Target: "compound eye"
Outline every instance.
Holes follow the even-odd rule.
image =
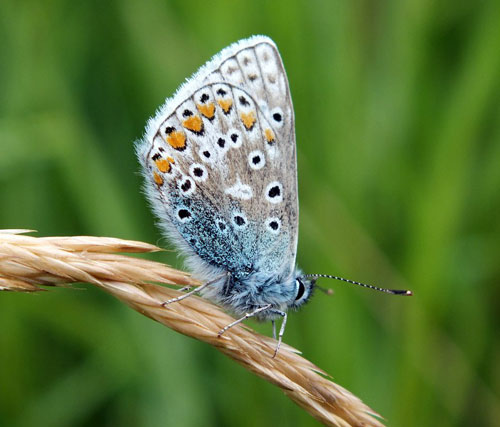
[[[296,294],[295,301],[297,301],[301,299],[304,294],[305,290],[305,287],[303,283],[298,279],[296,279]]]

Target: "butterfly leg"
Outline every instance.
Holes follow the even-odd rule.
[[[278,343],[275,350],[273,357],[274,358],[275,358],[279,350],[281,344],[285,329],[287,320],[287,313],[283,311],[277,310],[272,310],[272,312],[279,315],[283,317],[283,320],[280,329],[278,337]],[[275,330],[274,332],[274,337],[276,340]],[[274,322],[273,320],[273,324],[274,326]]]
[[[272,322],[273,333],[273,338],[276,339],[276,324],[274,319],[270,321]]]
[[[224,273],[224,274],[211,281],[207,282],[202,285],[198,287],[196,287],[192,290],[183,295],[166,301],[161,304],[164,307],[172,303],[180,301],[198,292],[215,283],[225,276],[229,277],[229,273]],[[189,288],[191,287],[187,286],[183,288],[181,288],[181,291],[185,289],[191,289]]]
[[[259,313],[268,309],[272,306],[269,303],[268,305],[260,307],[253,311],[254,312],[247,313],[242,317],[229,324],[219,331],[218,336],[219,338],[223,334],[229,329],[245,320],[258,314]]]

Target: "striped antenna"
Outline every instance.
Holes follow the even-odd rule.
[[[341,281],[371,289],[391,294],[398,295],[411,296],[414,294],[409,290],[396,290],[383,288],[372,285],[366,284],[337,276],[321,274],[308,274],[300,277],[307,278],[327,278]]]

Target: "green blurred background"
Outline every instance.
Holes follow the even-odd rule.
[[[287,69],[296,112],[301,220],[298,262],[307,273],[331,273],[388,287],[413,289],[414,298],[393,297],[334,282],[321,283],[336,290],[332,298],[319,293],[301,312],[290,315],[285,339],[385,417],[390,426],[500,425],[500,397],[499,282],[500,270],[500,2],[496,1],[199,1],[72,1],[0,1],[0,228],[31,228],[40,236],[83,234],[137,239],[166,246],[143,197],[132,142],[141,136],[147,119],[177,86],[215,53],[232,42],[253,34],[267,34],[277,42]],[[205,344],[177,334],[149,320],[90,286],[85,292],[62,289],[34,295],[0,294],[0,426],[193,426],[318,425],[274,387],[252,375]],[[151,258],[181,266],[175,253],[163,253]],[[269,335],[271,326],[249,323]]]

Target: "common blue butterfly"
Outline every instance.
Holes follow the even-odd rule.
[[[143,168],[146,194],[164,231],[170,239],[186,256],[188,265],[195,276],[205,282],[201,287],[163,304],[175,303],[197,291],[241,317],[220,331],[219,335],[249,316],[265,321],[283,317],[278,339],[277,352],[284,332],[288,309],[297,309],[310,298],[318,277],[330,277],[392,293],[408,294],[408,292],[387,290],[332,276],[322,275],[305,275],[295,266],[298,234],[298,203],[294,114],[288,82],[282,61],[274,42],[266,36],[253,36],[230,45],[203,66],[166,101],[148,122],[144,138],[137,145],[137,153]]]

